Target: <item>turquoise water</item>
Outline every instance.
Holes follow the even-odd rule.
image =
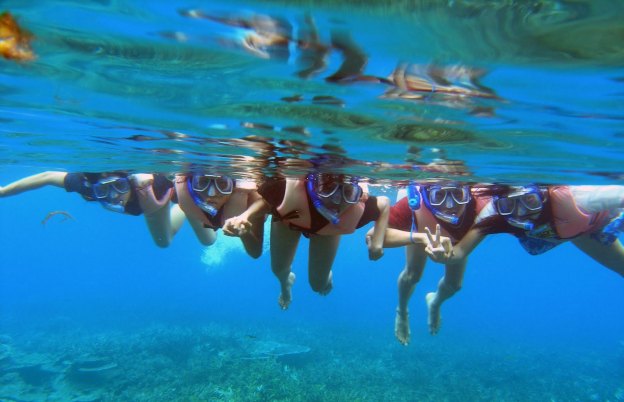
[[[184,16],[198,4],[107,1],[2,2],[35,37],[31,45],[38,58],[26,64],[0,59],[0,185],[45,170],[90,171],[121,169],[140,171],[183,171],[191,166],[214,167],[240,176],[298,171],[283,164],[287,158],[310,160],[327,155],[329,165],[388,185],[373,190],[395,198],[392,182],[435,175],[422,167],[441,159],[461,162],[458,179],[521,182],[622,184],[624,48],[621,42],[623,2],[399,2],[391,6],[370,2],[365,5],[325,2],[233,2],[201,6],[204,12],[224,16],[264,13],[289,20],[297,30],[306,14],[314,19],[322,42],[329,42],[333,31],[350,38],[366,56],[365,75],[385,78],[401,63],[479,68],[486,72],[479,82],[498,97],[460,99],[427,94],[419,99],[388,98],[386,83],[326,81],[342,64],[342,53],[331,50],[324,70],[306,79],[299,78],[296,52],[289,60],[260,59],[231,44],[236,32],[224,24]],[[404,264],[403,250],[391,248],[379,262],[368,261],[362,232],[343,238],[334,269],[334,291],[325,298],[313,293],[306,282],[307,244],[303,240],[293,268],[298,277],[289,311],[277,308],[278,284],[269,270],[269,253],[250,261],[237,244],[221,236],[214,246],[202,248],[186,223],[167,250],[154,247],[142,219],[113,214],[53,187],[0,200],[0,401],[294,400],[377,401],[450,400],[561,401],[624,400],[624,294],[621,279],[567,244],[538,257],[528,256],[509,235],[490,237],[471,255],[463,290],[444,306],[441,333],[428,335],[424,295],[435,288],[443,267],[430,263],[410,302],[412,343],[404,348],[393,336],[396,279]],[[48,212],[68,210],[76,220],[53,219],[41,225]]]

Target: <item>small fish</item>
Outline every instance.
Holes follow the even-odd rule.
[[[60,221],[62,222],[68,220],[68,219],[75,220],[75,218],[69,213],[65,211],[53,211],[49,213],[48,213],[44,219],[42,220],[41,224],[45,226],[45,225],[52,217],[56,215],[61,215],[65,217]]]

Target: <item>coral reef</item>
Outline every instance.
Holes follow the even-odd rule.
[[[238,401],[261,400],[281,401],[476,400],[624,400],[618,344],[612,354],[582,353],[501,343],[497,345],[474,342],[437,342],[432,338],[420,338],[409,348],[402,347],[381,333],[362,337],[364,331],[319,327],[253,329],[217,324],[206,324],[191,327],[161,324],[154,324],[143,328],[116,330],[81,329],[77,326],[54,332],[42,330],[0,336],[0,400],[13,401],[176,401]]]

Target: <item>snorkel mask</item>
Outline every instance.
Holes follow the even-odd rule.
[[[338,180],[320,181],[320,174],[308,174],[306,181],[306,186],[308,194],[316,210],[326,219],[330,222],[335,225],[339,223],[339,219],[338,214],[325,206],[322,199],[328,200],[335,205],[339,205],[343,201],[348,204],[356,204],[360,199],[362,195],[362,188],[359,186],[357,178],[353,177],[349,183],[342,183]]]
[[[504,217],[507,222],[513,226],[529,232],[534,229],[535,224],[533,215],[541,213],[544,201],[541,192],[537,186],[528,186],[526,187],[520,187],[512,193],[504,197],[495,197],[492,201],[498,214]]]
[[[201,193],[206,197],[212,197],[217,195],[217,193],[223,195],[231,195],[234,187],[234,180],[226,176],[204,175],[196,175],[194,174],[187,177],[187,187],[189,194],[196,205],[211,216],[213,217],[217,215],[218,209],[206,202],[200,195]]]
[[[92,185],[93,194],[103,207],[111,211],[121,213],[125,213],[124,199],[123,195],[128,193],[131,189],[130,181],[125,177],[113,176],[102,178]]]
[[[424,193],[424,201],[429,210],[438,218],[453,225],[457,225],[460,221],[460,217],[452,213],[442,210],[441,207],[450,209],[453,205],[465,205],[469,203],[471,199],[470,186],[464,185],[446,184],[448,185],[431,185],[423,187]]]

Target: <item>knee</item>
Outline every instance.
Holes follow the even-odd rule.
[[[214,244],[216,240],[217,239],[213,237],[205,238],[207,237],[203,237],[201,238],[200,239],[200,243],[205,246],[210,246]]]
[[[171,239],[162,237],[153,238],[153,239],[156,245],[160,248],[167,248],[171,243]]]
[[[309,284],[312,290],[317,293],[321,293],[325,292],[328,285],[326,280],[322,280],[319,278],[309,278]]]
[[[404,283],[415,284],[419,282],[421,278],[422,274],[422,272],[417,272],[407,268],[402,271],[402,272],[399,277],[399,281]]]

